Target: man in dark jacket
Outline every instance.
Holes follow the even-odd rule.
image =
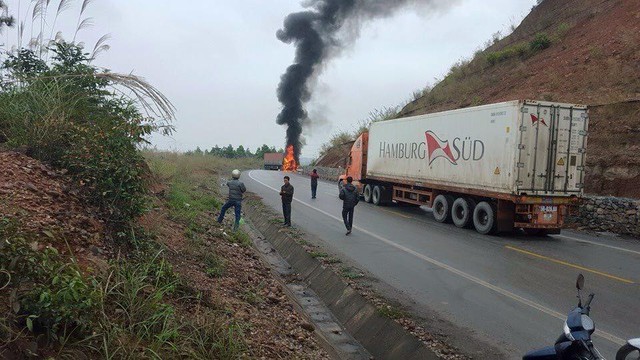
[[[247,190],[243,182],[239,181],[240,174],[239,170],[236,169],[232,171],[232,180],[228,181],[226,185],[228,186],[229,190],[227,202],[222,206],[220,214],[217,220],[218,223],[222,223],[226,212],[230,207],[234,207],[235,213],[235,219],[234,232],[238,229],[240,223],[241,213],[241,204],[243,197],[243,193]]]
[[[354,207],[358,204],[359,200],[359,194],[357,189],[352,183],[353,179],[350,175],[347,179],[347,184],[340,189],[339,197],[343,202],[343,207],[342,214],[344,223],[347,230],[346,236],[351,233],[353,223]]]
[[[284,184],[281,188],[280,195],[281,195],[284,220],[284,226],[289,227],[291,226],[291,205],[293,198],[294,191],[294,187],[289,183],[290,179],[289,176],[284,176]]]
[[[310,174],[311,182],[311,187],[312,199],[315,199],[316,197],[318,182],[319,175],[318,174],[316,169],[313,169],[312,173]]]

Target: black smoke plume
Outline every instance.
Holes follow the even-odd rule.
[[[338,53],[342,47],[356,38],[359,32],[359,25],[364,21],[393,15],[395,11],[405,6],[422,4],[436,7],[437,3],[448,6],[455,1],[417,0],[308,0],[303,3],[307,10],[290,14],[285,18],[283,28],[277,31],[277,38],[286,43],[293,43],[296,47],[295,61],[282,76],[277,92],[279,100],[283,107],[277,118],[277,124],[287,125],[286,139],[287,145],[294,145],[295,157],[298,160],[302,144],[301,139],[303,126],[309,119],[304,105],[311,99],[311,80],[317,76],[326,60]]]

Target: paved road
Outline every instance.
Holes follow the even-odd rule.
[[[439,314],[448,321],[471,330],[479,338],[488,339],[515,359],[530,350],[552,344],[561,333],[566,314],[576,303],[574,283],[578,272],[586,276],[586,291],[596,293],[591,310],[597,329],[594,341],[606,358],[613,359],[616,351],[626,338],[640,336],[640,242],[609,237],[596,237],[568,231],[560,235],[545,237],[530,237],[523,235],[483,236],[473,231],[435,222],[428,209],[395,206],[379,207],[361,201],[356,209],[353,235],[346,237],[340,214],[341,203],[337,198],[337,184],[320,181],[317,199],[310,199],[309,178],[289,173],[296,191],[294,199],[292,221],[295,226],[322,239],[330,250],[353,261],[381,281],[415,302],[416,307],[423,307]],[[280,211],[281,207],[277,192],[282,184],[282,172],[254,170],[241,176],[250,190],[263,197],[265,203]]]

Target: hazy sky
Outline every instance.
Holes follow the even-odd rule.
[[[241,144],[253,150],[263,143],[280,147],[284,145],[285,128],[274,123],[280,107],[276,97],[276,89],[282,74],[293,60],[295,46],[278,41],[275,34],[289,13],[303,10],[300,0],[187,0],[179,1],[151,0],[94,0],[84,14],[93,18],[94,26],[80,31],[77,38],[91,48],[102,35],[111,33],[111,49],[96,60],[95,64],[122,73],[133,73],[146,79],[168,96],[177,109],[176,133],[170,138],[155,135],[152,140],[159,148],[183,150]],[[469,57],[496,32],[508,33],[510,25],[517,25],[537,1],[533,0],[459,0],[445,11],[431,12],[426,9],[409,8],[390,18],[365,23],[360,37],[353,46],[328,63],[317,81],[309,110],[313,118],[325,119],[304,132],[307,144],[301,156],[315,157],[320,146],[331,134],[341,130],[352,130],[373,110],[405,103],[413,92],[442,77],[456,61]],[[61,30],[66,39],[72,39],[82,1],[71,1],[71,7],[57,20],[54,33]],[[48,23],[52,25],[59,0],[51,0]],[[16,30],[2,34],[2,42],[16,43]],[[31,0],[22,0],[20,6],[20,18],[24,20],[27,6],[32,11]],[[17,16],[18,0],[5,0],[12,15]],[[28,24],[24,33],[30,34],[31,28]]]

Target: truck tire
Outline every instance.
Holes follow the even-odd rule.
[[[455,225],[460,228],[465,228],[472,224],[473,220],[473,214],[476,204],[473,199],[469,198],[460,197],[455,200],[452,205],[451,214],[452,220]]]
[[[441,194],[437,196],[434,200],[432,210],[434,217],[436,221],[442,223],[449,222],[451,219],[451,210],[453,199],[451,196]]]
[[[363,198],[365,202],[370,203],[371,203],[372,199],[372,188],[370,184],[366,184],[363,191]]]
[[[493,233],[495,231],[497,223],[496,218],[496,212],[494,206],[487,202],[483,201],[478,203],[474,210],[473,215],[473,223],[475,228],[477,232],[484,235]]]
[[[385,187],[377,185],[373,187],[372,196],[372,203],[378,206],[383,205],[386,203],[385,196]]]

